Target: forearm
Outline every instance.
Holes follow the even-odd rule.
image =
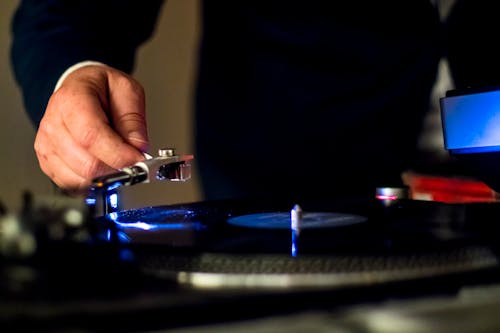
[[[161,0],[141,2],[135,1],[47,1],[25,0],[20,3],[12,23],[13,42],[11,49],[11,57],[15,77],[21,88],[26,109],[34,125],[38,125],[57,81],[66,69],[78,62],[88,60],[99,61],[127,72],[131,72],[134,65],[135,52],[138,46],[151,36],[162,4]]]

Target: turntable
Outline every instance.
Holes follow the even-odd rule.
[[[422,200],[416,197],[412,187],[383,187],[375,189],[370,197],[346,197],[320,201],[290,202],[286,200],[242,199],[209,201],[150,206],[128,209],[119,206],[117,199],[120,188],[141,183],[164,181],[184,182],[190,179],[191,155],[177,155],[173,149],[165,149],[141,163],[97,179],[86,200],[75,205],[74,201],[35,202],[26,195],[24,208],[14,223],[6,212],[0,220],[0,239],[2,263],[0,279],[4,300],[0,302],[0,322],[20,330],[35,331],[88,330],[113,330],[134,332],[177,327],[186,327],[279,315],[293,316],[304,311],[335,311],[382,302],[388,299],[414,300],[438,294],[453,298],[465,287],[498,283],[500,268],[498,256],[500,205],[495,196],[485,196],[478,200]],[[35,245],[26,249],[24,241],[26,237]]]
[[[390,204],[374,197],[370,199],[357,198],[320,205],[305,203],[301,206],[265,202],[221,201],[151,207],[113,212],[98,219],[117,224],[121,239],[132,247],[140,258],[141,270],[193,288],[315,289],[374,284],[494,269],[498,264],[495,246],[495,227],[485,221],[493,221],[500,211],[497,203],[456,204],[393,198]]]
[[[249,199],[210,201],[188,204],[155,206],[119,210],[110,198],[117,195],[116,189],[124,185],[134,185],[138,179],[171,179],[179,180],[182,173],[173,170],[181,165],[186,169],[191,159],[179,158],[172,151],[167,155],[160,152],[158,158],[146,160],[149,166],[139,165],[113,175],[102,177],[95,181],[94,202],[102,202],[105,207],[95,218],[104,224],[117,226],[119,239],[133,248],[142,271],[166,279],[185,287],[216,289],[316,289],[375,284],[492,269],[497,267],[498,262],[492,246],[495,240],[488,238],[495,234],[488,222],[500,213],[496,202],[456,203],[433,202],[413,199],[411,188],[376,188],[372,197],[340,198],[336,200],[293,203],[282,200]],[[161,170],[170,170],[168,178]]]

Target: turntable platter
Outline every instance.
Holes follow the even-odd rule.
[[[141,256],[141,266],[144,271],[151,275],[174,280],[181,285],[205,289],[232,289],[236,288],[265,289],[300,290],[368,286],[464,273],[482,271],[498,267],[499,262],[492,251],[484,247],[467,247],[462,249],[454,249],[430,252],[419,252],[396,255],[332,255],[328,256],[310,255],[294,257],[290,256],[258,254],[254,255],[236,255],[216,253],[206,253],[194,256],[161,254]]]

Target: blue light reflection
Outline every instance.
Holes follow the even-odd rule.
[[[118,194],[116,193],[112,193],[114,194],[109,195],[109,201],[110,205],[113,209],[117,209],[118,207]]]
[[[207,228],[201,221],[193,220],[195,214],[193,211],[187,210],[169,210],[149,208],[149,209],[132,210],[129,212],[113,212],[108,214],[109,219],[113,221],[118,226],[123,229],[132,229],[148,231],[155,230],[180,230],[184,229],[199,230]]]
[[[200,230],[206,228],[201,222],[193,222],[171,223],[164,224],[160,223],[156,224],[138,221],[133,223],[125,223],[115,222],[119,227],[123,228],[134,229],[138,229],[147,231],[151,230],[164,229],[162,230],[168,229],[172,230],[189,229]]]
[[[299,233],[297,230],[291,229],[291,255],[292,257],[296,257],[298,254],[298,247]]]
[[[85,200],[85,202],[87,205],[94,206],[96,204],[96,200],[95,198],[87,197]]]

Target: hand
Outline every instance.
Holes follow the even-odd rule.
[[[77,194],[86,192],[93,178],[106,174],[144,159],[143,153],[148,150],[148,141],[145,112],[145,99],[143,87],[129,75],[107,66],[92,65],[80,68],[69,75],[51,97],[37,132],[34,145],[35,150],[41,169],[55,184],[68,193]]]

